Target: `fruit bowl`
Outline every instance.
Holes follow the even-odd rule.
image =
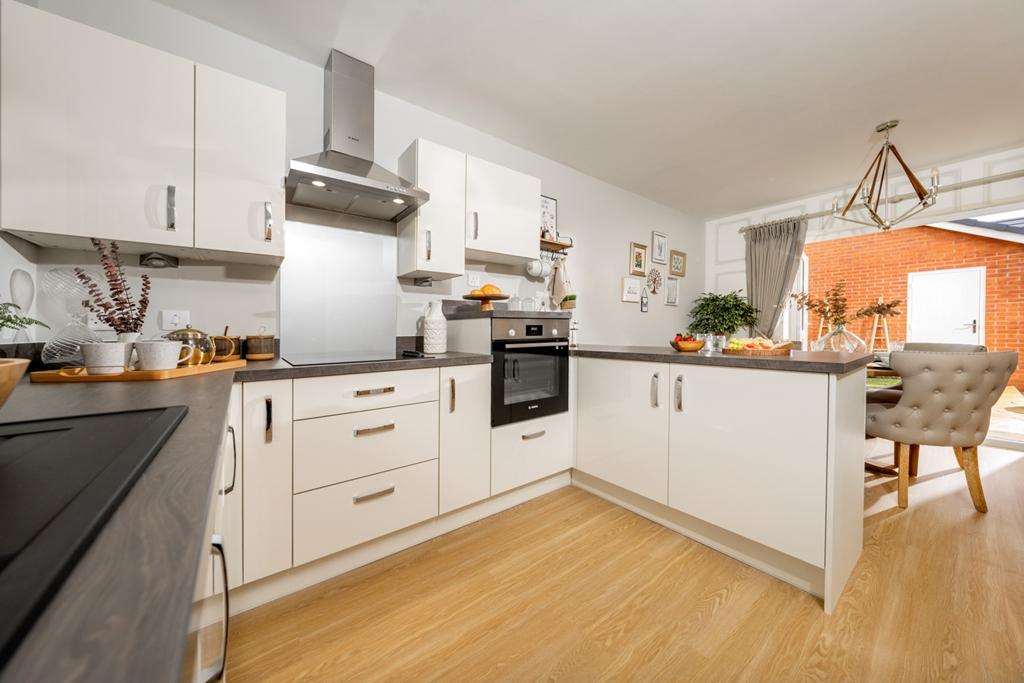
[[[674,340],[669,343],[676,350],[682,352],[694,352],[698,351],[704,347],[705,343],[703,340],[691,341],[676,341]]]

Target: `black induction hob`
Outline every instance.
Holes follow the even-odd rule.
[[[125,496],[187,413],[187,406],[162,408],[0,424],[0,616],[0,669]],[[109,558],[114,563],[122,558]]]

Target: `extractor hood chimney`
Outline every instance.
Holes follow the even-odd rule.
[[[294,204],[386,221],[398,221],[429,200],[429,193],[374,163],[374,67],[333,49],[325,66],[324,103],[324,152],[292,160],[286,182],[287,202]]]

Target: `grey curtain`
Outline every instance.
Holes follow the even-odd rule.
[[[792,217],[749,227],[744,231],[746,255],[746,288],[748,299],[758,311],[759,324],[757,332],[768,337],[772,335],[780,318],[800,264],[807,233],[807,220],[803,217]]]

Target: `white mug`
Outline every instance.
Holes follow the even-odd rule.
[[[116,374],[125,372],[126,344],[122,342],[91,342],[81,344],[81,348],[87,373],[93,375]]]
[[[151,371],[172,369],[189,360],[190,353],[182,354],[183,345],[181,341],[162,340],[136,341],[135,347],[138,358],[139,369],[143,371]]]

